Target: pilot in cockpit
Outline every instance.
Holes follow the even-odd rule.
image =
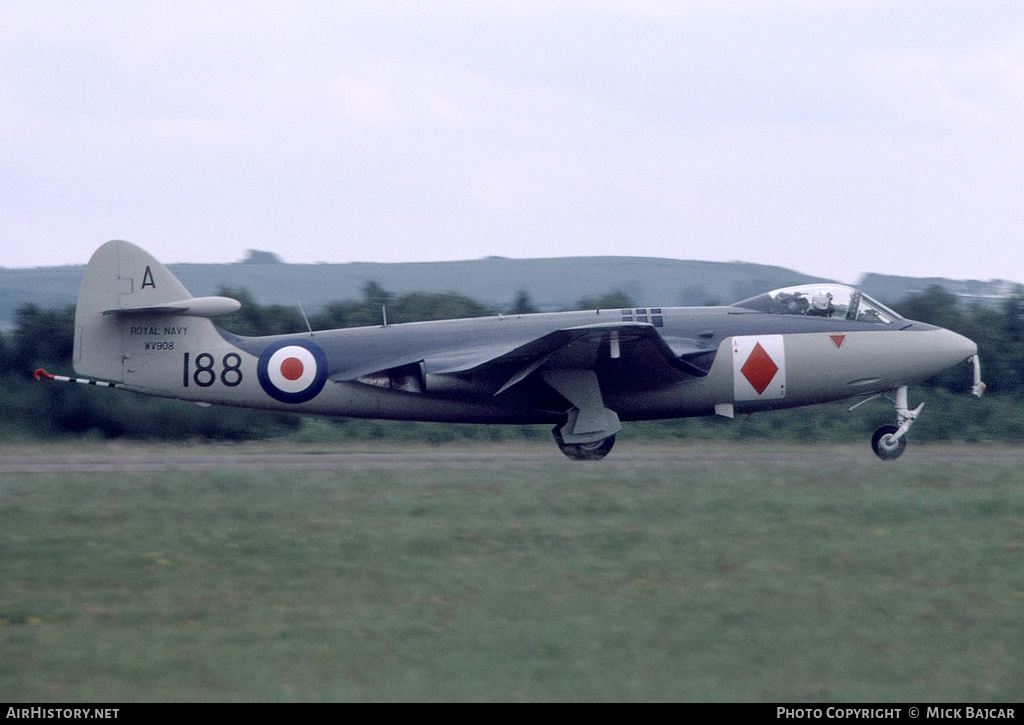
[[[806,312],[807,315],[829,317],[835,312],[835,308],[832,303],[833,295],[829,292],[825,290],[819,290],[813,294],[810,305]]]

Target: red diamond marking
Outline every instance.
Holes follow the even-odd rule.
[[[758,342],[740,370],[760,396],[769,385],[779,369],[770,356]]]
[[[841,335],[835,334],[837,335],[829,335],[837,348],[841,348],[846,336],[845,335]]]

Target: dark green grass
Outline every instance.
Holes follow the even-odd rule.
[[[0,696],[7,701],[246,700],[522,700],[1021,701],[1024,687],[1024,473],[1009,464],[936,465],[918,461],[883,464],[866,457],[863,465],[819,466],[796,464],[617,467],[552,461],[552,465],[385,472],[23,475],[0,478]]]

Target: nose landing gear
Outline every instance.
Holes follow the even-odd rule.
[[[872,447],[876,455],[883,460],[893,460],[897,458],[904,452],[906,445],[905,435],[915,421],[923,407],[923,403],[912,410],[908,408],[907,386],[902,386],[895,391],[896,396],[894,401],[897,421],[897,426],[883,426],[877,429],[872,437]]]

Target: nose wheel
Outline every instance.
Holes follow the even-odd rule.
[[[883,460],[893,460],[899,457],[905,450],[907,442],[905,437],[897,437],[900,428],[894,426],[884,426],[879,428],[875,431],[871,441],[873,450],[877,456]]]
[[[907,387],[903,386],[897,389],[894,402],[897,421],[897,426],[884,426],[877,429],[872,437],[872,447],[876,455],[883,460],[893,460],[901,456],[907,445],[905,435],[917,418],[923,407],[923,403],[913,410],[909,409],[907,391]]]

